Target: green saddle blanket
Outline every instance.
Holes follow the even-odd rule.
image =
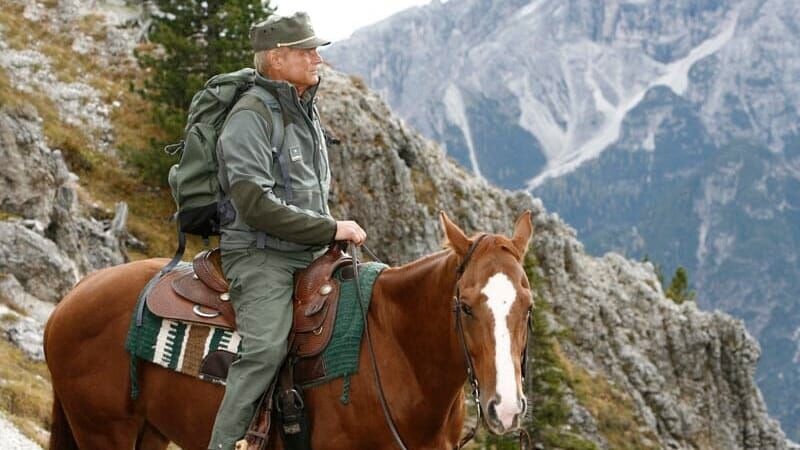
[[[138,395],[136,371],[138,358],[181,373],[216,383],[225,384],[225,375],[210,375],[205,369],[211,359],[224,360],[229,364],[233,360],[241,345],[239,333],[224,328],[160,318],[148,310],[145,303],[142,325],[137,327],[135,313],[132,318],[125,346],[131,357],[132,398]],[[319,385],[340,377],[347,379],[358,371],[359,352],[364,326],[357,300],[355,280],[343,280],[338,272],[335,276],[340,283],[339,301],[331,339],[322,355],[326,369],[326,377],[312,384]],[[374,283],[380,273],[386,268],[385,264],[371,262],[359,265],[359,278],[365,311],[369,308]]]

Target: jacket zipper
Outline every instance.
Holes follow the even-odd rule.
[[[319,147],[316,127],[314,127],[313,120],[309,118],[307,110],[302,106],[295,90],[295,95],[293,95],[296,106],[298,106],[306,123],[309,127],[312,137],[312,141],[314,146],[313,151],[313,164],[317,178],[321,204],[321,208],[324,213],[325,210],[325,204],[324,193],[322,185],[322,180],[321,171],[319,166],[318,157],[321,151]],[[313,99],[312,101],[312,115],[313,113]]]

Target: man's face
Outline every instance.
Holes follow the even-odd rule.
[[[318,67],[323,61],[316,48],[308,49],[285,48],[278,52],[274,66],[276,73],[276,78],[284,80],[294,85],[299,91],[303,91],[319,82]]]

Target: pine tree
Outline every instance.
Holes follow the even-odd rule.
[[[152,146],[164,157],[160,149],[167,143],[176,142],[182,138],[189,105],[195,92],[202,88],[206,80],[215,74],[233,71],[251,65],[253,53],[249,39],[249,29],[251,25],[268,17],[275,10],[269,4],[269,0],[154,0],[158,12],[153,14],[153,23],[148,38],[154,45],[149,50],[136,52],[139,63],[149,74],[140,93],[153,104],[153,120],[164,129],[168,137],[166,142],[153,142]],[[172,161],[164,161],[163,166],[167,168]],[[166,180],[166,170],[159,178]]]
[[[688,283],[688,271],[679,265],[666,291],[666,296],[680,305],[686,301],[694,301],[697,292],[689,290]]]

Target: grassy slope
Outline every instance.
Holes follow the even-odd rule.
[[[98,205],[91,210],[95,216],[112,215],[115,202],[124,201],[129,207],[128,230],[148,245],[144,253],[130,253],[133,259],[155,256],[168,256],[175,250],[173,225],[168,219],[175,209],[167,189],[146,184],[139,173],[116,158],[95,148],[90,130],[84,130],[64,123],[46,92],[25,93],[12,89],[7,74],[0,72],[0,107],[15,108],[25,105],[33,106],[43,120],[43,130],[49,147],[62,150],[70,169],[80,177],[81,199],[85,205]],[[46,23],[28,21],[22,14],[24,8],[17,4],[10,4],[0,12],[0,24],[4,38],[13,49],[35,49],[47,56],[57,78],[64,82],[82,81],[101,92],[104,104],[118,102],[120,106],[112,109],[110,117],[115,133],[113,146],[124,161],[142,160],[142,152],[159,152],[151,144],[151,140],[161,138],[161,130],[149,120],[149,104],[129,88],[141,85],[144,75],[135,64],[128,61],[115,61],[107,67],[102,67],[95,57],[75,53],[71,47],[74,38],[68,34],[58,32]],[[78,30],[102,42],[106,34],[102,18],[90,15],[82,18],[77,25]],[[193,241],[187,254],[199,248],[199,242]]]

